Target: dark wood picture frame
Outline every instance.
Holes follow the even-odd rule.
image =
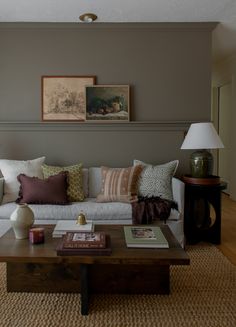
[[[96,80],[96,76],[48,76],[46,75],[41,77],[42,103],[42,121],[86,121],[86,106],[85,91],[85,87],[89,85],[90,86],[95,84]]]

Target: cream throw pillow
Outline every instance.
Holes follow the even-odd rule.
[[[138,181],[140,174],[142,170],[142,166],[137,166],[133,167],[121,168],[115,168],[101,167],[102,183],[101,193],[97,197],[96,202],[125,202],[129,203],[133,202],[137,200],[137,194],[138,188],[137,190]]]
[[[43,179],[43,175],[41,167],[45,160],[45,157],[41,157],[33,160],[23,161],[18,160],[14,160],[0,159],[0,169],[2,174],[4,178],[4,193],[3,197],[2,204],[10,202],[15,202],[18,197],[19,190],[20,184],[17,179],[17,176],[22,173],[30,177],[37,177]]]

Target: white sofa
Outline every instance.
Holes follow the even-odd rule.
[[[61,219],[66,220],[73,220],[77,218],[78,214],[82,211],[85,213],[89,220],[93,220],[97,224],[132,224],[132,212],[131,205],[126,203],[111,202],[107,203],[96,203],[96,197],[99,193],[101,188],[101,168],[95,167],[87,168],[83,168],[83,187],[86,198],[84,202],[76,202],[66,205],[38,205],[32,204],[30,206],[34,213],[36,222],[40,224],[52,224]],[[173,197],[178,205],[178,210],[172,209],[167,223],[175,236],[182,246],[184,245],[183,218],[184,220],[184,183],[175,178],[172,178],[172,185]],[[17,205],[14,202],[0,205],[0,235],[6,232],[10,227],[9,217]],[[0,180],[0,201],[2,200],[4,180],[2,177]]]

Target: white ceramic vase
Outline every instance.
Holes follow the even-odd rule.
[[[29,208],[27,204],[18,204],[16,209],[13,212],[10,217],[11,222],[15,235],[16,239],[25,239],[29,237],[29,230],[32,225],[33,225],[34,221],[34,214],[30,207]]]

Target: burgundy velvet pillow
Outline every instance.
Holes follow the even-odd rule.
[[[63,205],[68,203],[67,192],[67,185],[68,187],[67,178],[67,172],[63,171],[58,174],[43,180],[36,177],[30,177],[23,174],[18,175],[17,178],[20,183],[19,197],[16,201],[17,203],[46,204],[59,204]]]

